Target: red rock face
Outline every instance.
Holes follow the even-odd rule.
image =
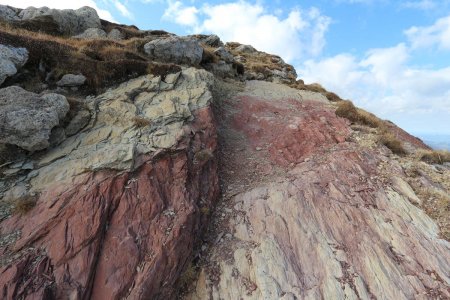
[[[234,114],[233,127],[238,131],[244,132],[253,147],[267,148],[273,162],[285,167],[292,163],[300,163],[305,157],[323,147],[329,147],[334,144],[343,142],[349,134],[345,119],[337,118],[333,110],[320,103],[309,101],[300,101],[293,99],[286,99],[277,101],[249,96],[239,96],[235,108],[238,112]]]
[[[216,148],[216,134],[210,108],[197,110],[194,123],[185,128],[185,137],[172,153],[164,153],[156,157],[140,157],[142,165],[133,172],[102,171],[95,173],[87,173],[76,179],[76,184],[72,186],[60,186],[56,182],[40,195],[39,204],[26,218],[16,216],[3,222],[1,230],[3,234],[19,229],[23,232],[11,251],[27,253],[22,258],[0,269],[1,299],[47,299],[53,297],[57,299],[119,299],[126,297],[133,299],[157,299],[173,297],[175,282],[189,260],[200,233],[208,218],[200,212],[200,207],[211,207],[218,194],[217,162],[214,158],[199,162],[194,161],[194,154],[204,148],[214,152]]]

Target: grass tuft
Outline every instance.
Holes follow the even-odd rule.
[[[419,157],[420,160],[428,163],[435,164],[443,164],[447,162],[450,162],[450,152],[445,150],[423,150],[418,153]]]
[[[24,196],[20,198],[19,198],[14,201],[14,208],[13,210],[14,214],[18,214],[23,215],[27,213],[32,210],[35,206],[36,204],[36,200],[37,200],[35,196]]]

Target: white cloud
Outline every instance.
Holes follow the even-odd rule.
[[[320,54],[325,44],[325,35],[331,20],[314,8],[307,10],[293,9],[283,19],[277,12],[269,13],[260,3],[252,4],[245,1],[232,2],[216,5],[206,4],[199,8],[194,6],[185,6],[180,2],[169,2],[169,6],[164,15],[164,18],[181,25],[189,26],[191,31],[197,33],[204,32],[217,34],[225,41],[234,41],[252,45],[259,50],[280,55],[289,62],[302,59],[307,56],[315,56]]]
[[[0,4],[13,6],[19,8],[26,8],[31,6],[38,7],[46,6],[51,8],[60,9],[77,9],[84,6],[88,6],[94,8],[97,12],[100,18],[104,19],[109,21],[116,22],[110,12],[104,9],[100,9],[97,5],[95,1],[91,0],[79,0],[75,1],[69,0],[0,0]]]
[[[194,26],[194,27],[198,25],[198,16],[199,11],[195,6],[186,7],[179,1],[169,1],[168,6],[163,16],[164,19],[170,20],[178,24],[185,26]]]
[[[124,4],[117,0],[115,0],[114,3],[115,6],[120,13],[125,17],[130,19],[134,19],[133,15]]]
[[[406,34],[413,48],[423,48],[436,46],[440,49],[445,50],[450,50],[450,16],[449,16],[438,19],[433,25],[426,27],[412,27],[405,31],[405,35]]]
[[[381,116],[386,117],[400,113],[411,115],[418,115],[432,112],[450,115],[450,67],[438,69],[428,69],[415,67],[410,64],[410,51],[404,43],[391,48],[376,49],[368,51],[363,59],[358,59],[354,56],[349,54],[343,54],[320,60],[310,60],[297,69],[299,74],[307,83],[319,82],[326,88],[336,92],[343,97],[354,100],[357,104]]]

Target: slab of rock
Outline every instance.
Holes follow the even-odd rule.
[[[22,67],[27,62],[28,58],[28,51],[24,48],[17,48],[10,46],[0,44],[0,86],[7,77],[15,75],[17,73],[18,69]]]
[[[84,84],[86,80],[86,78],[84,75],[66,74],[56,83],[59,87],[76,87],[80,86]]]
[[[204,248],[199,277],[185,299],[450,299],[450,243],[440,238],[438,226],[425,212],[410,202],[418,203],[417,196],[405,180],[389,180],[406,176],[398,162],[389,159],[382,148],[366,148],[353,141],[347,141],[351,131],[345,120],[338,118],[326,102],[304,95],[295,95],[290,89],[280,85],[255,81],[247,84],[245,90],[233,97],[225,97],[221,103],[219,130],[222,136],[223,169],[221,170],[224,195],[216,215],[220,216],[209,230],[213,233]]]
[[[84,39],[93,39],[106,38],[107,36],[106,32],[103,30],[99,28],[88,28],[82,33],[78,35],[73,36],[73,38]]]
[[[69,9],[59,10],[46,7],[37,8],[33,7],[29,7],[21,11],[18,16],[20,20],[28,20],[42,16],[51,16],[58,25],[59,25],[60,33],[73,35],[74,34],[79,34],[90,28],[101,28],[100,19],[95,9],[86,6],[75,10]]]
[[[26,193],[39,195],[34,208],[25,216],[14,215],[1,222],[0,233],[2,240],[0,247],[0,287],[3,298],[72,299],[119,299],[126,296],[131,299],[176,299],[176,282],[184,270],[208,218],[201,210],[212,206],[218,195],[217,161],[214,155],[216,147],[216,131],[210,106],[212,98],[210,88],[214,77],[206,71],[191,68],[166,77],[164,82],[160,77],[149,75],[131,80],[87,102],[93,116],[84,130],[68,138],[57,147],[41,154],[34,162],[34,170],[16,181],[0,177],[0,186],[9,190],[19,181],[28,188]],[[199,162],[195,159],[198,152],[211,154]],[[11,237],[5,242],[4,236]]]
[[[16,145],[29,151],[41,150],[48,147],[51,130],[59,124],[60,120],[64,118],[69,109],[69,104],[64,96],[57,94],[49,94],[39,95],[26,91],[20,87],[12,86],[6,88],[0,89],[0,143]]]
[[[197,65],[201,62],[203,50],[196,38],[190,37],[177,37],[172,37],[155,39],[144,45],[144,51],[150,58],[161,61],[179,64]]]

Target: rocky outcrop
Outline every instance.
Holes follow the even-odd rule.
[[[152,59],[179,64],[198,65],[202,59],[203,49],[195,38],[189,37],[178,37],[174,36],[174,37],[155,39],[144,45],[144,52]]]
[[[5,45],[0,44],[0,86],[4,82],[6,78],[14,75],[17,73],[18,69],[25,65],[28,59],[28,51],[24,48],[17,48]]]
[[[132,80],[93,99],[88,99],[86,104],[93,116],[90,122],[81,132],[68,138],[58,147],[25,161],[20,161],[3,170],[0,191],[22,189],[20,194],[35,197],[35,207],[24,216],[14,215],[1,222],[1,249],[0,285],[4,299],[47,299],[51,297],[58,299],[158,299],[174,297],[176,281],[188,262],[201,229],[207,222],[207,215],[200,210],[209,209],[218,195],[217,163],[214,155],[216,148],[216,132],[210,108],[212,75],[202,70],[187,69],[175,74],[169,74],[162,78],[149,75]],[[31,165],[31,171],[23,168]]]
[[[39,95],[26,91],[19,87],[12,86],[6,88],[0,89],[0,143],[16,145],[29,151],[41,150],[48,147],[51,130],[59,124],[60,120],[64,118],[69,109],[69,105],[65,97],[61,95],[52,93]]]
[[[20,26],[20,22],[24,22],[26,23],[31,20],[40,20],[47,28],[50,24],[46,17],[49,17],[58,27],[60,34],[68,34],[72,35],[81,33],[89,28],[101,28],[100,19],[95,9],[86,6],[75,10],[69,9],[59,10],[46,7],[37,8],[31,7],[21,10],[14,9],[2,6],[0,10],[0,18],[5,21],[9,22],[16,21]]]
[[[107,38],[109,39],[116,40],[121,40],[125,38],[125,35],[119,30],[115,28],[114,28],[107,34]]]
[[[385,148],[364,146],[354,141],[353,134],[345,120],[335,116],[333,107],[319,99],[314,100],[307,94],[278,85],[259,82],[248,82],[244,90],[233,97],[227,97],[219,104],[222,123],[218,128],[221,133],[223,164],[221,175],[224,194],[214,219],[208,243],[203,245],[200,257],[204,257],[199,277],[186,299],[446,299],[450,297],[450,243],[439,238],[439,228],[420,208],[412,205],[418,198],[406,181],[401,165],[391,158]]]
[[[0,20],[9,21],[14,21],[19,20],[18,15],[20,11],[19,9],[12,7],[4,5],[0,5]]]

